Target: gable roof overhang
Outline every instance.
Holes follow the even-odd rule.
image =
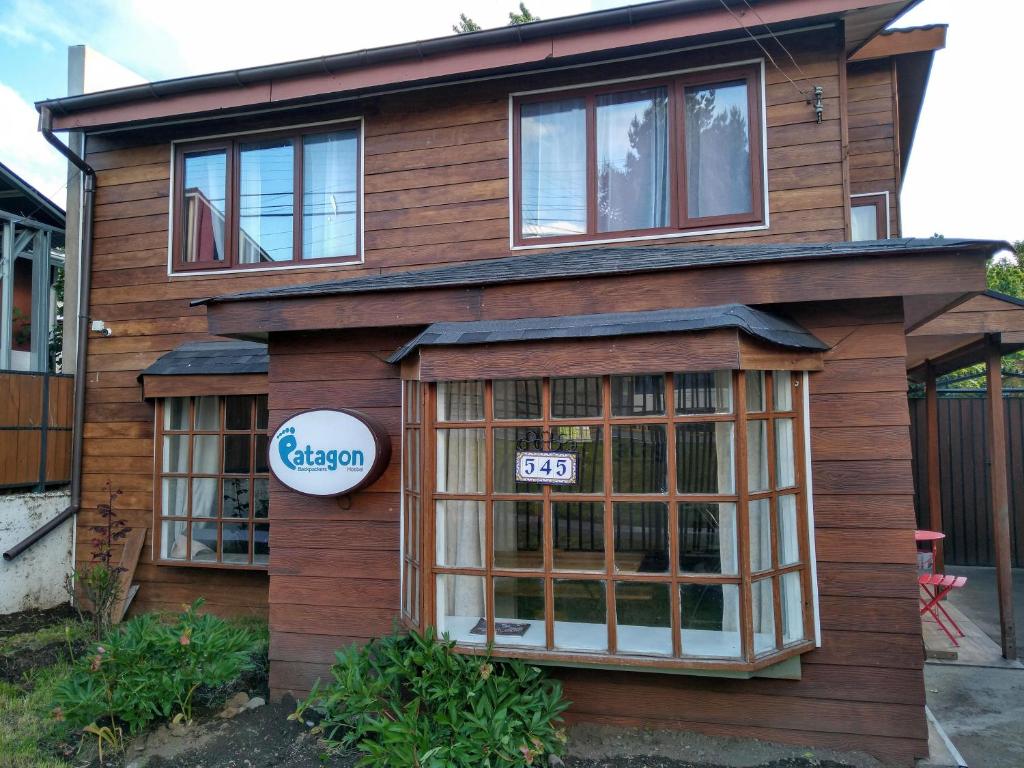
[[[211,334],[261,340],[267,333],[426,325],[434,323],[552,316],[553,307],[561,317],[592,313],[597,305],[605,312],[627,312],[736,303],[759,305],[881,297],[903,297],[908,328],[923,323],[951,305],[985,289],[985,262],[995,253],[1009,246],[1001,241],[946,239],[901,239],[847,243],[795,243],[577,249],[466,262],[450,266],[394,272],[312,285],[294,285],[203,299]]]
[[[0,210],[15,217],[37,222],[61,231],[65,228],[65,211],[4,164],[0,162]]]
[[[934,24],[917,27],[885,30],[870,40],[858,51],[848,58],[851,63],[889,58],[893,58],[895,67],[899,98],[898,111],[898,140],[901,180],[905,175],[925,96],[935,52],[945,47],[948,24]]]
[[[212,116],[305,103],[330,96],[361,95],[462,81],[481,77],[532,72],[646,50],[657,50],[677,41],[698,39],[702,42],[749,39],[748,34],[764,33],[767,25],[774,34],[812,23],[844,23],[848,51],[855,50],[920,0],[749,0],[750,11],[731,7],[719,0],[664,0],[520,25],[284,63],[162,81],[76,96],[40,101],[36,106],[53,114],[53,130],[82,130],[140,125],[203,115]]]

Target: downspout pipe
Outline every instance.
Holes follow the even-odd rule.
[[[92,234],[95,191],[95,171],[88,163],[55,135],[52,129],[52,114],[49,107],[41,106],[40,111],[39,129],[45,139],[82,173],[83,185],[81,228],[78,314],[76,320],[77,335],[76,366],[74,385],[74,407],[72,441],[72,454],[69,507],[3,554],[4,560],[12,560],[42,539],[68,519],[74,517],[81,507],[82,489],[82,465],[87,353],[89,327],[92,248]]]

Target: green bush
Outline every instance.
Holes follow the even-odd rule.
[[[199,615],[198,610],[203,601],[199,598],[172,623],[163,623],[153,614],[142,615],[114,628],[85,656],[77,660],[67,678],[55,688],[56,713],[78,728],[102,721],[135,733],[155,719],[180,715],[188,721],[192,718],[193,696],[201,686],[215,687],[231,681],[253,664],[253,657],[260,643],[259,633],[249,628],[236,626],[212,615]]]
[[[546,678],[539,668],[516,661],[493,661],[488,657],[460,654],[453,650],[454,643],[436,639],[430,629],[426,634],[392,635],[361,647],[353,646],[336,654],[337,662],[332,668],[333,681],[321,689],[319,681],[293,717],[302,718],[308,708],[323,715],[319,727],[331,748],[355,748],[363,753],[358,765],[393,768],[501,768],[544,764],[544,755],[563,753],[565,739],[560,716],[568,706],[558,682]]]

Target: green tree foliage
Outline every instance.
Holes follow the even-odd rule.
[[[988,264],[987,282],[990,289],[1021,298],[1024,298],[1024,239],[1013,244],[1014,256],[1010,259],[993,260]]]
[[[522,1],[519,5],[519,13],[509,12],[509,26],[519,25],[541,20],[532,14]],[[457,34],[464,34],[481,30],[482,27],[464,13],[460,13],[460,22],[452,27],[453,31]]]

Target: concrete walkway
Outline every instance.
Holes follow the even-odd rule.
[[[1024,764],[1024,669],[972,666],[930,662],[924,667],[928,705],[970,768],[1021,768]],[[947,572],[968,577],[968,585],[951,597],[951,601],[995,642],[999,642],[998,604],[994,569],[949,566]],[[1015,611],[1019,628],[1024,620],[1024,569],[1014,572]],[[1024,653],[1024,644],[1018,636],[1019,653]]]

